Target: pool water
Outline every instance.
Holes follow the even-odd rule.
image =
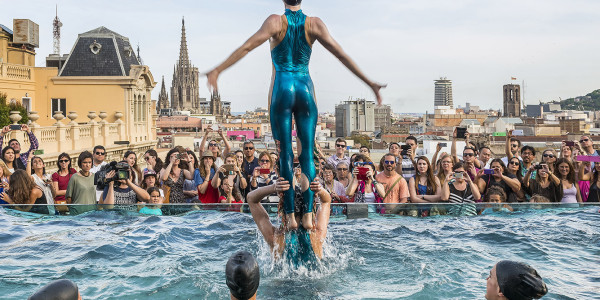
[[[261,282],[258,299],[484,299],[487,274],[495,262],[504,259],[522,260],[535,267],[548,285],[549,293],[544,299],[600,299],[600,215],[596,206],[575,209],[556,209],[465,217],[440,216],[427,218],[372,216],[367,219],[348,220],[344,217],[331,218],[324,259],[316,269],[292,269],[284,261],[273,262],[250,214],[210,211],[195,211],[182,216],[143,216],[133,213],[114,211],[97,211],[78,216],[42,217],[0,208],[0,289],[3,299],[25,299],[48,281],[65,278],[75,281],[79,286],[84,299],[229,299],[224,277],[225,262],[237,250],[248,250],[258,258],[261,271]]]

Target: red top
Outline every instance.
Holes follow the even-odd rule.
[[[70,168],[68,174],[64,176],[61,176],[56,172],[52,174],[51,178],[53,182],[58,182],[58,190],[66,190],[68,185],[69,179],[70,181],[71,176],[77,172],[74,168]],[[55,201],[65,200],[65,195],[55,196]]]
[[[211,182],[212,184],[211,179],[208,184],[208,186],[204,194],[203,194],[199,192],[198,195],[199,201],[202,203],[219,203],[219,193],[218,189],[213,188]]]
[[[223,209],[223,210],[228,211],[235,211],[240,212],[241,210],[241,205],[231,205]],[[222,203],[226,203],[223,201],[226,201],[228,199],[224,196],[220,196],[219,198],[219,202]],[[236,201],[232,201],[231,204],[243,204],[243,201],[239,200],[234,200]]]

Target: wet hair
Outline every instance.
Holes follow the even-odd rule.
[[[79,299],[79,292],[77,284],[67,279],[63,279],[55,281],[48,284],[36,292],[27,299],[30,300],[45,300],[49,299],[58,300],[75,300]]]
[[[251,298],[256,294],[260,281],[260,272],[257,261],[255,259],[248,251],[239,251],[231,256],[227,262],[225,269],[226,283],[232,296],[240,300],[246,300]]]
[[[156,161],[155,165],[153,169],[157,174],[160,173],[160,172],[164,166],[164,164],[162,160],[158,157],[158,153],[154,149],[150,149],[146,151],[144,155],[147,154],[150,156],[155,157],[155,161]]]
[[[26,170],[15,170],[15,172],[10,176],[9,183],[10,188],[7,193],[15,204],[23,204],[29,201],[30,193],[34,189],[36,185],[31,176],[27,174]]]
[[[93,162],[93,154],[88,151],[84,151],[78,156],[78,160],[77,163],[79,168],[82,168],[83,159],[84,160],[88,158],[92,159],[92,164]]]
[[[506,199],[507,197],[505,192],[501,187],[497,186],[490,186],[487,190],[485,196],[485,202],[489,202],[490,196],[495,195],[501,196],[500,197],[501,202],[506,202]]]
[[[496,263],[496,275],[499,288],[506,298],[512,300],[538,299],[544,296],[548,291],[547,287],[540,275],[529,265],[522,262],[504,260]]]

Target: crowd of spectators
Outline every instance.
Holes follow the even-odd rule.
[[[389,144],[388,152],[378,161],[371,160],[371,149],[363,144],[356,153],[349,157],[347,141],[340,138],[335,141],[335,153],[327,158],[317,144],[315,151],[315,161],[321,184],[331,194],[333,203],[366,203],[370,212],[397,213],[418,216],[442,214],[461,215],[472,215],[500,210],[512,210],[511,203],[524,202],[551,202],[574,203],[586,201],[598,202],[600,198],[600,164],[579,161],[574,157],[582,155],[600,156],[595,150],[590,136],[582,136],[579,142],[563,142],[559,156],[554,149],[543,150],[540,161],[536,163],[536,150],[508,132],[504,157],[493,158],[490,148],[485,146],[479,148],[469,140],[469,132],[464,133],[465,146],[461,154],[457,150],[458,137],[455,130],[449,154],[441,152],[444,143],[438,143],[431,161],[425,156],[419,156],[418,140],[412,136],[407,137],[403,145],[396,143]],[[13,139],[3,148],[0,163],[0,204],[16,204],[15,209],[50,214],[77,214],[91,210],[116,208],[160,215],[162,203],[191,205],[223,203],[226,210],[240,211],[248,193],[260,187],[271,185],[279,178],[277,152],[257,152],[252,141],[245,141],[241,149],[233,149],[221,130],[207,129],[197,152],[177,146],[160,156],[153,148],[142,154],[144,162],[139,165],[138,152],[126,151],[120,161],[108,163],[106,149],[101,145],[79,154],[74,167],[74,158],[65,152],[58,156],[56,173],[48,174],[43,158],[33,155],[40,144],[26,124],[20,129],[27,133],[31,146],[26,152],[22,151],[19,141]],[[504,206],[491,209],[477,209],[476,202],[505,202]],[[299,184],[301,175],[300,167],[296,160],[294,164],[295,184]],[[275,193],[262,199],[263,203],[276,203],[280,200]],[[344,213],[345,206],[334,206],[332,213]],[[5,126],[0,137],[0,143],[11,128]],[[442,206],[437,203],[460,204],[455,206]]]

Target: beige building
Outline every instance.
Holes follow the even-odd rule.
[[[0,30],[0,91],[6,93],[9,100],[21,101],[29,110],[35,133],[46,156],[50,157],[64,151],[78,153],[85,149],[90,149],[96,144],[103,144],[111,152],[110,148],[120,151],[125,149],[143,150],[151,147],[156,143],[155,112],[151,99],[151,92],[156,84],[148,66],[141,65],[132,48],[129,39],[104,27],[100,27],[79,35],[61,70],[55,67],[34,67],[35,55],[34,44],[17,44],[14,39],[17,34],[12,32],[8,27],[2,26]],[[72,121],[67,124],[63,120],[66,116]],[[22,136],[14,132],[10,135]]]

